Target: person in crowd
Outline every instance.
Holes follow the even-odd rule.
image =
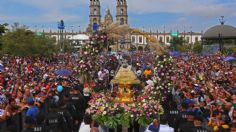
[[[160,128],[160,121],[158,119],[154,119],[152,123],[148,126],[146,131],[144,132],[159,132]]]
[[[83,119],[83,121],[80,127],[79,132],[88,132],[93,130],[91,130],[92,128],[91,129],[92,124],[92,120],[91,116],[86,114]]]
[[[37,119],[37,115],[39,114],[39,109],[35,104],[34,106],[34,102],[35,102],[33,98],[28,98],[27,102],[28,104],[28,110],[26,112],[26,116],[32,118],[34,121],[35,123]]]
[[[56,102],[52,102],[54,103],[50,104],[49,112],[46,117],[45,122],[46,127],[47,127],[49,132],[53,132],[57,131],[58,132],[62,132],[67,131],[65,127],[65,125],[66,121],[64,119],[63,121],[63,116],[57,112],[58,110],[58,104]]]
[[[186,122],[181,124],[179,128],[179,132],[187,132],[192,128],[194,127],[194,122],[193,124],[194,120],[194,114],[195,116],[194,112],[187,112],[186,117],[187,115],[186,120]],[[184,114],[183,116],[185,116]]]
[[[209,132],[209,130],[207,130],[207,129],[203,127],[203,118],[202,117],[197,115],[197,116],[194,117],[193,126],[193,127],[188,129],[189,131],[194,132]]]
[[[48,132],[48,130],[46,126],[45,125],[45,114],[41,112],[37,115],[37,119],[35,124],[33,128],[34,130],[34,132]]]
[[[74,88],[74,90],[73,88],[70,94],[71,94],[70,100],[72,104],[72,110],[73,108],[76,112],[74,117],[73,115],[75,121],[73,122],[75,123],[74,126],[74,130],[75,128],[77,132],[78,131],[80,126],[82,122],[85,111],[85,106],[86,106],[85,102],[86,102],[83,96],[80,92],[79,89]]]
[[[72,113],[68,113],[70,112],[65,108],[65,106],[64,102],[62,102],[58,105],[60,105],[58,110],[57,113],[59,113],[62,117],[65,123],[64,126],[65,130],[69,131],[67,132],[72,132],[73,128],[73,118],[71,114]]]
[[[34,127],[35,123],[33,122],[35,122],[33,118],[27,117],[26,116],[24,123],[25,124],[24,128],[26,128],[21,132],[34,132]]]
[[[232,124],[231,124],[230,128],[230,132],[236,132],[236,124],[234,123]]]
[[[162,115],[160,119],[160,130],[158,131],[163,132],[174,132],[174,128],[173,128],[168,125],[168,122],[167,117],[168,119],[167,115]]]

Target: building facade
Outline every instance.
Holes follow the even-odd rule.
[[[97,23],[98,27],[103,25],[100,24],[102,24],[101,9],[100,0],[90,0],[90,4],[89,9],[90,7],[89,23],[88,25],[87,32],[91,32],[92,30],[93,25]],[[116,11],[116,22],[117,22],[121,25],[128,24],[128,8],[127,1],[125,0],[117,0]],[[107,9],[106,12],[106,14],[104,18],[104,22],[109,21],[107,22],[111,23],[113,22],[113,18],[111,14],[109,9]]]
[[[148,39],[151,38],[155,38],[157,42],[161,43],[168,46],[169,45],[170,45],[173,38],[171,34],[171,33],[163,33],[155,32],[157,33],[150,32],[149,33],[145,33],[145,35],[137,33],[132,33],[131,36],[131,45],[133,45],[137,47],[140,46],[144,47],[145,46],[149,43]],[[192,32],[184,32],[182,33],[178,33],[178,37],[183,39],[186,45],[187,44],[195,44],[197,42],[201,42],[202,33]]]

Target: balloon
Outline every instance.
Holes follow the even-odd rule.
[[[60,85],[58,85],[57,88],[57,92],[62,92],[63,91],[63,87]]]

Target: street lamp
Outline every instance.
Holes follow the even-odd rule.
[[[192,41],[192,26],[190,26],[190,30],[191,40],[191,44],[193,44]]]
[[[60,52],[63,53],[64,51],[64,44],[63,31],[65,28],[64,22],[62,19],[59,23],[58,21],[58,27],[60,35]]]

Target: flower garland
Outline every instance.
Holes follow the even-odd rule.
[[[170,90],[173,86],[171,78],[174,74],[173,59],[171,56],[165,55],[161,55],[163,56],[156,56],[156,65],[155,69],[156,73],[155,84],[156,89],[159,89],[160,93],[161,93],[163,98],[162,101],[165,102],[167,98],[167,96]]]

